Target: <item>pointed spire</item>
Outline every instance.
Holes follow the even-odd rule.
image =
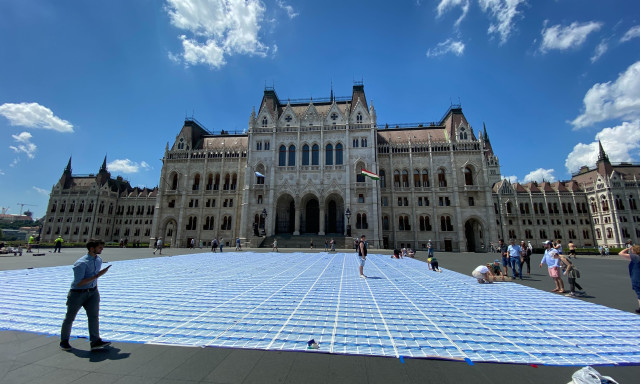
[[[489,138],[487,133],[485,124],[483,121],[483,137],[485,141],[489,142]]]
[[[598,161],[606,160],[607,161],[609,160],[607,155],[604,150],[600,140],[598,140],[599,146],[599,150]]]
[[[334,102],[334,98],[333,87],[332,80],[331,82],[331,88],[330,101],[333,102]]]
[[[101,165],[100,172],[106,172],[107,170],[107,156],[105,155],[102,166]]]
[[[69,159],[69,160],[64,172],[66,173],[70,173],[72,172],[71,165],[71,155]]]

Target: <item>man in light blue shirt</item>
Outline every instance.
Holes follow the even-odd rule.
[[[99,309],[100,297],[97,287],[97,279],[105,274],[110,267],[110,265],[101,271],[102,261],[100,255],[104,247],[104,242],[100,240],[90,239],[86,245],[88,253],[76,261],[73,266],[74,278],[67,296],[67,311],[61,329],[61,336],[60,349],[67,351],[72,350],[69,341],[73,322],[80,308],[84,307],[87,316],[91,350],[98,350],[106,347],[111,344],[102,340],[99,334]]]
[[[540,263],[540,269],[543,263],[547,265],[549,275],[553,280],[555,284],[555,289],[550,292],[564,293],[564,284],[562,278],[561,267],[561,263],[559,258],[559,254],[556,249],[554,249],[551,241],[545,241],[543,244],[545,248],[545,252],[543,257]]]
[[[511,239],[511,245],[508,246],[507,250],[509,254],[509,262],[511,266],[514,280],[518,275],[522,281],[522,265],[520,257],[522,253],[522,249],[519,245],[515,243],[515,239]]]

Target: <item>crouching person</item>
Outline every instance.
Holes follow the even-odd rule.
[[[482,284],[485,283],[493,283],[494,276],[488,267],[484,265],[480,265],[472,272],[472,276],[477,279],[478,283]]]

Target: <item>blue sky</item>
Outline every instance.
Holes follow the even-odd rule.
[[[476,133],[485,123],[493,146],[501,161],[502,175],[513,180],[565,180],[582,165],[594,165],[598,138],[613,161],[640,162],[640,6],[636,1],[538,0],[305,1],[279,0],[149,0],[71,1],[23,0],[0,1],[0,206],[10,208],[9,213],[19,213],[22,202],[39,217],[45,213],[49,193],[71,156],[74,174],[96,173],[106,155],[112,176],[123,175],[133,186],[157,186],[165,144],[173,141],[186,117],[194,117],[210,130],[246,131],[252,107],[259,105],[265,85],[274,86],[281,100],[329,96],[332,84],[336,96],[350,96],[354,81],[363,81],[368,100],[377,109],[378,125],[438,121],[450,105],[459,103]]]

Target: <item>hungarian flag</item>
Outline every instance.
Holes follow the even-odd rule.
[[[378,180],[380,179],[378,175],[372,172],[368,171],[364,169],[362,169],[361,172],[361,174],[366,176],[374,180]]]

